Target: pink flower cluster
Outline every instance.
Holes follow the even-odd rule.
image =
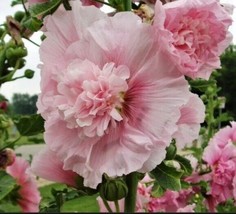
[[[222,129],[217,133],[215,135],[209,143],[209,144],[205,149],[203,156],[203,158],[211,169],[211,173],[210,173],[204,178],[210,182],[210,189],[208,193],[209,196],[208,203],[210,210],[214,211],[214,208],[220,203],[232,198],[236,199],[236,148],[235,144],[236,140],[236,122],[231,122],[231,126],[228,126]]]
[[[40,194],[38,190],[36,182],[34,178],[30,173],[30,165],[23,159],[19,157],[16,157],[14,161],[11,165],[6,168],[6,172],[16,179],[16,181],[19,186],[18,195],[16,200],[22,209],[23,212],[38,212],[39,210],[39,204],[41,199]]]
[[[153,197],[151,192],[152,190],[153,184],[149,183],[153,181],[148,175],[146,175],[143,180],[139,182],[137,192],[136,208],[135,211],[138,212],[150,212],[148,213],[157,212],[194,212],[195,204],[191,204],[190,200],[192,196],[196,193],[191,189],[184,189],[178,192],[176,191],[167,190],[161,197]],[[100,208],[100,212],[107,212],[107,210],[103,203],[101,198],[99,197],[97,198]],[[124,211],[124,199],[123,199],[119,201],[119,204],[121,211]],[[112,210],[115,211],[115,207],[113,202],[109,202],[109,204]]]
[[[46,37],[40,48],[41,66],[41,93],[37,104],[39,112],[46,120],[44,137],[51,155],[55,156],[60,162],[63,170],[72,171],[84,178],[84,185],[94,188],[101,182],[103,173],[112,177],[125,175],[134,171],[149,172],[165,159],[166,149],[174,137],[177,141],[177,145],[181,148],[192,143],[198,136],[200,125],[204,120],[204,106],[200,98],[189,91],[189,86],[183,74],[193,77],[208,77],[209,71],[218,66],[219,62],[219,55],[229,43],[227,27],[232,21],[217,1],[211,0],[209,4],[202,1],[184,1],[180,0],[178,4],[173,2],[163,5],[158,1],[156,2],[154,24],[145,24],[138,16],[131,12],[122,12],[109,17],[94,6],[82,6],[80,1],[69,1],[73,10],[67,11],[62,8],[44,19],[44,32]],[[177,17],[175,22],[173,16]],[[50,154],[45,153],[45,157]]]

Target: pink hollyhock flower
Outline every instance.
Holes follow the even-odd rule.
[[[56,153],[52,151],[46,146],[43,150],[42,150],[35,156],[34,157],[31,166],[31,170],[34,174],[47,180],[54,181],[59,183],[63,183],[73,187],[76,187],[76,180],[79,176],[74,172],[70,170],[63,170],[63,164],[57,157]]]
[[[30,165],[23,159],[19,157],[16,157],[14,163],[6,168],[6,172],[16,179],[17,183],[20,187],[18,191],[20,197],[16,199],[22,209],[23,212],[38,212],[39,210],[39,204],[41,199],[39,191],[38,191],[36,182],[34,178],[30,175],[28,170],[29,170]]]
[[[39,111],[45,119],[45,142],[63,163],[63,170],[71,170],[84,177],[84,185],[94,188],[101,182],[103,172],[112,177],[119,176],[135,171],[145,172],[151,170],[165,158],[165,148],[170,144],[173,134],[177,129],[177,122],[180,117],[180,108],[187,103],[191,94],[188,89],[188,85],[184,77],[177,72],[175,67],[169,59],[153,45],[155,41],[151,37],[152,27],[142,23],[139,17],[130,12],[118,13],[112,17],[108,17],[98,9],[94,7],[82,7],[78,0],[71,2],[72,11],[57,11],[51,16],[47,16],[44,24],[46,38],[42,43],[40,50],[42,75],[41,86],[41,94],[37,104]]]
[[[210,185],[211,189],[207,194],[212,197],[211,201],[214,201],[214,205],[225,201],[231,198],[234,198],[235,194],[236,178],[235,180],[236,172],[236,149],[235,145],[236,139],[236,122],[231,122],[231,126],[232,127],[228,126],[222,129],[217,133],[215,135],[211,140],[208,145],[205,149],[203,154],[203,158],[207,163],[210,167],[212,171],[209,175],[210,177]]]
[[[217,0],[180,0],[168,3],[162,6],[161,2],[157,0],[155,7],[154,28],[156,29],[156,34],[161,41],[166,44],[163,48],[169,54],[179,67],[180,71],[185,75],[192,78],[201,78],[208,79],[212,71],[217,68],[220,68],[220,59],[219,57],[228,46],[232,40],[232,36],[228,29],[232,22],[232,20],[230,16]]]
[[[180,209],[186,207],[190,201],[190,200],[195,193],[192,189],[184,189],[178,192],[176,191],[167,190],[164,194],[164,195],[159,198],[152,198],[152,199],[149,203],[149,207],[151,207],[153,209],[149,211],[155,212],[159,211],[170,212],[176,212]]]
[[[198,96],[199,95],[192,94],[187,104],[181,107],[180,112],[181,110],[181,116],[177,124],[178,124],[178,128],[177,132],[175,132],[173,136],[176,140],[176,144],[178,149],[182,149],[186,146],[191,146],[193,140],[197,139],[199,135],[200,127],[201,129],[200,123],[204,123],[205,113],[205,106],[202,101]]]

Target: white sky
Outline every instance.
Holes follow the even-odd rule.
[[[16,76],[21,76],[23,73],[25,69],[29,68],[35,71],[35,74],[33,79],[27,79],[25,78],[16,80],[16,81],[4,83],[1,87],[0,89],[0,93],[4,95],[9,101],[12,97],[13,93],[27,93],[31,95],[40,93],[40,72],[37,66],[39,63],[38,47],[27,41],[25,41],[25,45],[27,46],[28,50],[28,55],[26,59],[27,63],[23,70],[23,71],[17,71]],[[5,17],[8,15],[13,15],[15,11],[20,10],[22,10],[20,6],[11,7],[10,4],[11,4],[11,0],[3,0],[0,4],[0,24],[1,24],[5,21]],[[236,7],[232,16],[234,21],[230,29],[234,36],[233,41],[234,44],[236,44]],[[37,32],[30,38],[36,43],[40,44],[40,37],[41,33]],[[236,0],[221,0],[222,3],[228,3],[232,4],[236,6]]]

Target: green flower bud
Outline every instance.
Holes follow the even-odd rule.
[[[0,114],[0,129],[5,129],[10,127],[11,126],[11,122],[6,115],[2,114]]]
[[[166,156],[165,160],[173,160],[176,154],[177,150],[177,149],[174,143],[171,143],[169,147],[166,148]]]
[[[6,57],[8,60],[14,58],[12,59],[21,58],[27,56],[27,49],[26,49],[22,47],[17,47],[15,48],[11,47],[7,49],[6,52]]]
[[[100,196],[104,199],[108,201],[114,201],[119,200],[125,197],[127,197],[126,196],[128,192],[128,188],[125,182],[121,179],[116,179],[108,178],[104,180],[104,182],[99,185],[99,190]]]
[[[26,69],[24,75],[25,77],[29,79],[33,78],[34,74],[34,71],[30,69]]]
[[[14,15],[14,20],[15,18],[18,22],[22,22],[21,21],[25,15],[25,12],[21,11],[17,11]]]
[[[19,62],[18,69],[20,69],[24,67],[26,63],[26,60],[24,59],[20,59]]]

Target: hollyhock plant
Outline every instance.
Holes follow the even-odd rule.
[[[6,172],[16,179],[16,181],[19,186],[18,194],[17,198],[17,202],[20,206],[21,207],[23,212],[38,212],[39,210],[39,204],[41,199],[39,191],[38,191],[36,182],[33,176],[30,174],[29,169],[30,165],[23,159],[19,157],[16,157],[14,163],[6,168]]]
[[[236,149],[235,145],[236,139],[236,122],[231,122],[231,126],[228,126],[222,129],[217,133],[215,135],[211,140],[208,145],[205,149],[203,154],[203,158],[210,167],[212,171],[207,178],[210,182],[210,189],[208,193],[207,193],[210,197],[209,205],[212,210],[211,206],[212,207],[216,207],[216,205],[227,200],[231,198],[235,199],[236,173]],[[210,204],[213,203],[213,205]]]
[[[232,40],[232,36],[228,29],[232,22],[232,20],[230,16],[217,0],[211,0],[207,1],[203,0],[179,0],[162,5],[160,1],[157,1],[155,7],[155,14],[153,26],[156,28],[156,34],[161,34],[161,40],[167,45],[163,46],[179,67],[181,72],[185,75],[193,79],[198,78],[208,79],[213,70],[220,67],[220,59],[219,57],[228,46]]]
[[[76,180],[79,176],[74,172],[70,170],[63,170],[63,164],[57,157],[54,151],[53,153],[47,146],[37,154],[34,158],[31,164],[31,171],[36,175],[47,180],[54,181],[54,182],[63,183],[73,187],[76,187]]]
[[[84,185],[94,188],[101,182],[103,173],[112,177],[130,173],[136,171],[143,172],[150,171],[165,158],[165,148],[170,144],[172,136],[178,128],[177,122],[180,117],[180,108],[187,103],[191,95],[186,81],[166,55],[153,45],[156,41],[152,40],[153,28],[149,25],[143,24],[139,17],[130,12],[117,13],[114,17],[108,17],[95,7],[82,7],[79,1],[71,1],[72,11],[57,10],[53,15],[46,17],[44,24],[46,38],[42,43],[40,49],[42,77],[41,82],[41,93],[37,104],[39,112],[45,118],[45,142],[63,163],[64,170],[72,170],[84,178]],[[82,19],[85,14],[88,19]]]

